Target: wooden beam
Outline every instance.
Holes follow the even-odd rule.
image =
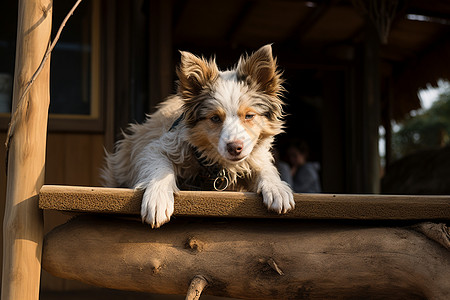
[[[149,65],[149,77],[148,86],[149,100],[148,111],[154,112],[158,104],[171,94],[173,87],[173,75],[174,65],[172,60],[173,48],[173,33],[172,29],[173,15],[173,1],[150,1],[149,8]]]
[[[408,196],[374,195],[313,194],[295,194],[296,209],[284,215],[280,215],[267,211],[258,194],[245,192],[180,191],[175,197],[175,216],[228,217],[251,218],[309,219],[388,220],[431,220],[450,219],[450,196]],[[39,198],[40,208],[75,212],[112,213],[132,215],[139,215],[142,196],[142,191],[119,188],[81,187],[65,186],[49,186],[42,187]]]
[[[348,99],[347,134],[349,138],[349,145],[346,150],[347,174],[347,190],[351,193],[380,193],[380,166],[378,142],[379,142],[380,108],[380,58],[379,53],[380,49],[380,45],[378,33],[371,20],[366,15],[365,26],[365,39],[355,47],[354,73],[352,83],[354,91]]]
[[[104,97],[102,100],[104,101],[105,126],[104,141],[104,148],[110,152],[113,152],[115,140],[119,131],[116,127],[115,111],[117,94],[116,93],[116,72],[115,74],[116,67],[119,62],[115,59],[117,51],[115,46],[117,43],[117,28],[116,30],[117,23],[116,19],[117,13],[117,1],[109,1],[107,6],[105,4],[103,15],[103,21],[105,25],[110,30],[105,30],[104,38],[103,42],[105,46],[102,49],[102,55],[105,61],[103,68],[105,73],[103,80],[103,85],[102,85]]]
[[[332,0],[328,0],[326,1],[318,2],[317,6],[313,9],[311,13],[309,14],[297,24],[288,36],[290,36],[284,42],[285,45],[289,45],[298,46],[300,45],[303,38],[323,16],[329,10],[332,5],[335,5],[336,1]]]
[[[16,57],[13,99],[13,119],[11,123],[16,125],[12,128],[9,149],[8,172],[5,213],[3,227],[3,264],[2,299],[30,300],[39,298],[43,228],[42,212],[38,208],[38,193],[44,182],[46,137],[49,100],[49,74],[50,64],[48,60],[28,93],[22,97],[28,83],[40,64],[49,45],[52,21],[52,0],[47,0],[19,0]]]
[[[178,218],[158,229],[154,230],[140,222],[108,217],[80,216],[51,231],[45,238],[43,258],[43,268],[55,276],[75,280],[102,287],[162,294],[185,294],[193,289],[199,294],[207,282],[208,286],[203,294],[244,299],[450,299],[449,271],[450,267],[447,228],[444,224],[425,223],[417,227],[389,227],[321,222],[253,220],[189,220]],[[201,278],[202,286],[196,285],[192,278]],[[434,237],[443,238],[439,244]],[[195,287],[189,288],[190,282]]]

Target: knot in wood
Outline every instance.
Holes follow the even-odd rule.
[[[278,275],[282,276],[286,274],[280,269],[280,268],[273,258],[263,259],[265,258],[261,258],[258,260],[261,265],[262,268],[260,269],[262,273],[268,275],[268,274],[272,274],[274,270]]]
[[[194,252],[200,252],[202,251],[204,247],[204,243],[196,238],[194,237],[189,237],[185,243],[185,248],[190,250]]]
[[[45,19],[52,8],[53,7],[52,2],[53,1],[48,1],[50,2],[46,5],[48,6],[43,5],[42,4],[41,9],[43,13],[43,16]]]
[[[149,261],[148,268],[149,266],[151,270],[154,275],[158,274],[161,270],[162,269],[162,265],[160,261],[157,259],[152,259]]]

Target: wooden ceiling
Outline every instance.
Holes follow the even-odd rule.
[[[275,52],[283,61],[283,67],[291,68],[324,66],[351,63],[354,58],[355,46],[366,38],[366,20],[370,20],[356,2],[369,3],[370,0],[311,0],[230,0],[222,1],[200,0],[174,0],[172,29],[175,48],[192,51],[207,56],[215,54],[224,62],[223,57],[232,56],[231,63],[241,51],[252,51],[266,43],[274,43]],[[380,52],[383,76],[390,77],[397,86],[395,96],[398,103],[394,112],[395,118],[402,118],[408,111],[421,107],[417,94],[418,88],[425,88],[428,83],[435,84],[439,78],[450,79],[450,1],[438,0],[399,0],[388,37],[387,43],[381,45]]]
[[[175,46],[194,45],[199,48],[236,48],[253,49],[267,43],[273,43],[281,48],[287,47],[303,49],[309,49],[313,52],[319,51],[329,53],[325,50],[338,46],[354,44],[361,36],[365,24],[363,12],[355,7],[350,0],[311,1],[299,0],[232,0],[222,1],[200,0],[176,0],[174,4],[175,13],[173,27]],[[415,57],[443,39],[448,39],[450,24],[450,1],[426,0],[401,1],[398,7],[398,12],[393,22],[389,36],[388,44],[382,46],[382,58],[391,61],[404,61]]]

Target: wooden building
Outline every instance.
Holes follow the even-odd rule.
[[[103,161],[104,148],[111,150],[122,129],[130,122],[143,122],[146,113],[154,111],[156,105],[175,90],[175,67],[179,60],[179,49],[207,57],[215,55],[220,68],[225,69],[235,64],[242,53],[251,52],[270,42],[286,79],[287,133],[278,139],[279,147],[290,137],[304,138],[310,145],[313,159],[321,162],[323,191],[337,193],[379,193],[380,167],[378,149],[378,129],[381,124],[390,132],[390,120],[401,120],[409,111],[421,107],[416,91],[441,78],[450,79],[450,2],[435,0],[385,1],[343,0],[315,1],[293,0],[239,0],[217,1],[195,0],[146,0],[114,1],[92,0],[83,2],[69,21],[57,46],[52,54],[51,97],[46,166],[46,184],[100,186],[99,171]],[[17,1],[5,0],[0,5],[0,100],[11,98],[17,19]],[[59,24],[72,5],[66,1],[53,2],[53,31],[57,30]],[[8,104],[0,104],[0,139],[5,140],[7,127],[10,117]],[[52,278],[43,281],[45,288],[65,289],[66,282]],[[6,180],[4,170],[0,175],[0,204],[5,202]],[[49,228],[67,217],[55,214],[46,216]],[[0,148],[0,161],[5,161],[5,150]]]

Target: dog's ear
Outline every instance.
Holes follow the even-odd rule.
[[[271,44],[262,47],[250,56],[242,56],[238,62],[237,71],[238,78],[247,82],[252,85],[256,85],[258,90],[272,96],[279,96],[283,90],[282,83],[281,74],[277,69],[276,59],[273,58]]]
[[[180,65],[177,69],[177,74],[179,81],[178,91],[183,95],[183,97],[188,99],[200,94],[201,90],[216,79],[219,75],[219,71],[214,59],[208,61],[203,58],[200,58],[188,52],[180,51],[181,55],[181,61]]]

